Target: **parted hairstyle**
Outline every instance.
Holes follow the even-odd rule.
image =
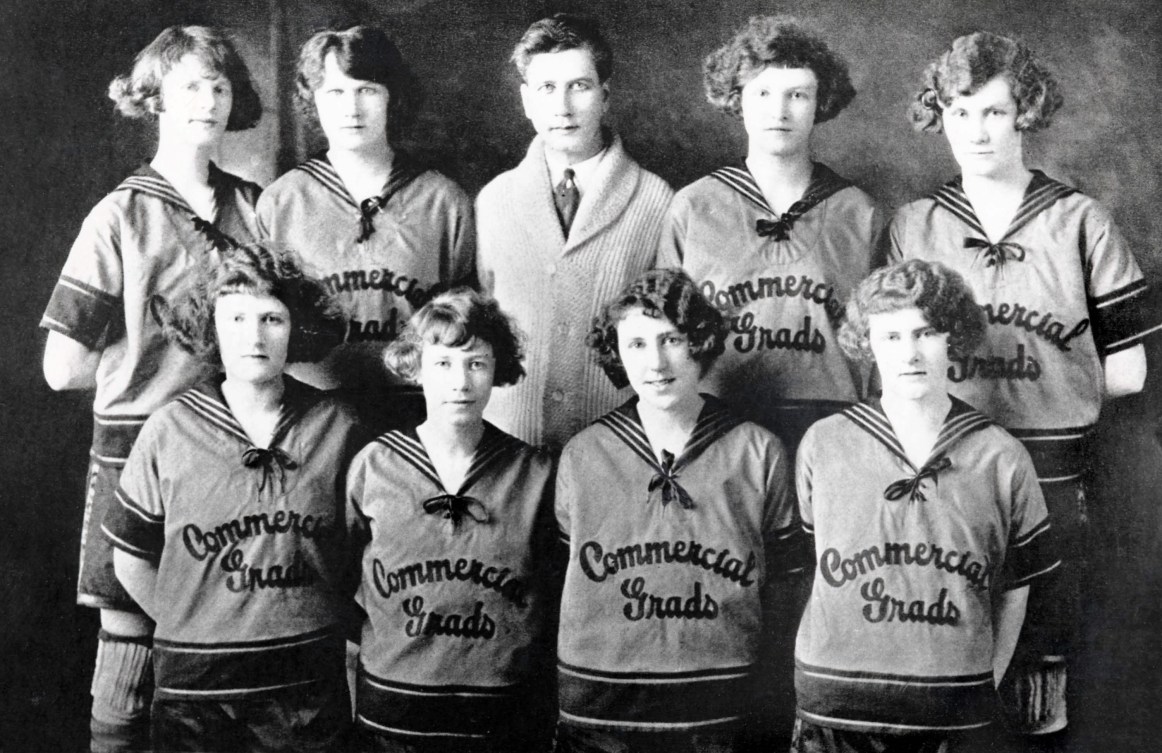
[[[973,94],[995,78],[1001,77],[1009,84],[1017,109],[1016,130],[1021,131],[1034,131],[1049,125],[1053,116],[1063,103],[1057,82],[1049,71],[1035,59],[1030,48],[1020,41],[1004,36],[987,32],[977,32],[956,38],[949,49],[927,67],[922,88],[911,105],[909,114],[915,130],[939,133],[943,130],[942,111],[955,97]]]
[[[839,344],[846,355],[854,361],[873,363],[874,359],[869,342],[869,316],[913,308],[921,310],[929,324],[939,332],[948,334],[949,355],[961,358],[972,353],[984,338],[986,321],[967,284],[959,273],[939,263],[913,259],[878,269],[862,281],[847,305],[846,316],[839,333]]]
[[[316,33],[304,44],[300,52],[295,81],[295,98],[299,111],[313,121],[317,120],[314,92],[322,86],[325,70],[325,60],[328,54],[333,54],[340,70],[353,79],[373,82],[386,87],[389,93],[388,112],[389,131],[393,132],[412,123],[423,100],[423,94],[419,83],[394,42],[378,27],[358,25],[341,30],[327,30]]]
[[[229,249],[223,253],[220,262],[208,259],[198,268],[185,293],[171,304],[155,298],[153,302],[154,313],[161,321],[165,335],[181,348],[212,364],[221,364],[214,317],[217,301],[222,296],[237,293],[272,296],[286,305],[290,313],[291,332],[287,359],[288,363],[320,361],[334,347],[342,342],[346,329],[346,322],[337,304],[330,296],[321,282],[304,274],[300,261],[293,252],[272,249],[260,244],[250,244]]]
[[[137,55],[131,72],[113,79],[107,93],[121,114],[134,119],[153,118],[165,107],[161,97],[162,78],[187,55],[194,55],[211,70],[223,76],[230,82],[232,91],[232,107],[227,123],[227,131],[247,130],[255,126],[262,116],[262,105],[247,68],[230,39],[222,31],[204,26],[171,26],[163,31]]]
[[[570,13],[558,13],[533,23],[526,31],[514,49],[511,58],[523,81],[531,58],[539,54],[560,52],[575,49],[587,49],[592,56],[600,83],[604,84],[611,76],[613,69],[612,50],[602,34],[597,20],[589,16]]]
[[[615,387],[619,389],[629,386],[629,380],[619,354],[617,326],[630,312],[640,309],[648,316],[668,319],[687,339],[691,356],[699,363],[703,375],[725,350],[726,324],[721,313],[701,292],[695,282],[679,267],[648,271],[629,283],[617,296],[606,303],[595,318],[586,342],[594,352],[597,361]]]
[[[410,318],[402,333],[384,350],[384,361],[388,368],[400,376],[411,381],[417,380],[420,372],[423,347],[429,344],[455,348],[466,346],[475,340],[491,345],[496,364],[493,385],[499,387],[515,384],[525,375],[521,340],[516,327],[494,299],[466,287],[460,287],[434,297]]]
[[[856,96],[845,61],[831,50],[820,37],[791,18],[774,16],[755,16],[730,41],[706,57],[703,66],[703,80],[707,100],[716,108],[728,114],[741,117],[741,89],[768,67],[809,69],[815,74],[818,83],[815,122],[821,123],[836,117]]]

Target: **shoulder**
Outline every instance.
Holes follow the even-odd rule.
[[[692,208],[710,206],[724,203],[731,199],[732,193],[731,189],[711,174],[703,177],[677,191],[674,197],[673,207]]]
[[[517,167],[501,173],[488,182],[481,190],[477,197],[477,205],[499,203],[520,185],[518,178]]]
[[[259,205],[261,206],[286,196],[308,192],[319,183],[304,170],[297,166],[280,176],[264,189],[259,200]]]
[[[821,448],[825,451],[833,451],[839,454],[850,448],[851,440],[859,435],[862,430],[841,411],[816,422],[807,429],[800,444],[800,455],[806,450],[814,452]]]

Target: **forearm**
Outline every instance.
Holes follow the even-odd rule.
[[[1007,591],[1000,596],[995,607],[993,627],[994,639],[993,665],[994,681],[999,685],[1013,657],[1025,617],[1028,598],[1029,588],[1027,586]]]
[[[1144,387],[1147,371],[1147,363],[1144,345],[1135,346],[1109,355],[1103,360],[1104,388],[1106,398],[1115,398],[1140,392]]]
[[[45,379],[50,388],[57,391],[66,390],[94,389],[96,385],[96,375],[100,359],[101,351],[88,348],[80,343],[58,332],[50,331],[46,343],[42,367]]]
[[[119,549],[114,549],[113,556],[114,569],[118,579],[129,594],[137,603],[147,615],[156,620],[156,613],[154,605],[154,591],[158,575],[157,566],[153,563],[130,554]]]

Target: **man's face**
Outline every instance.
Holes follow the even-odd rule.
[[[521,93],[525,113],[544,142],[546,150],[571,165],[583,161],[599,152],[603,146],[601,130],[602,122],[608,108],[609,86],[600,82],[591,52],[584,47],[535,55],[529,61]]]

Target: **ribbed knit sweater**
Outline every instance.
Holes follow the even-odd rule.
[[[662,224],[673,193],[664,180],[640,167],[624,150],[619,136],[614,137],[586,188],[567,239],[553,205],[551,182],[540,137],[534,139],[522,163],[488,183],[477,198],[478,272],[482,289],[495,297],[505,312],[514,318],[525,336],[527,376],[515,386],[495,390],[485,416],[499,428],[531,444],[560,445],[593,420],[616,407],[629,396],[615,389],[590,354],[584,339],[599,308],[633,278],[653,267]]]

